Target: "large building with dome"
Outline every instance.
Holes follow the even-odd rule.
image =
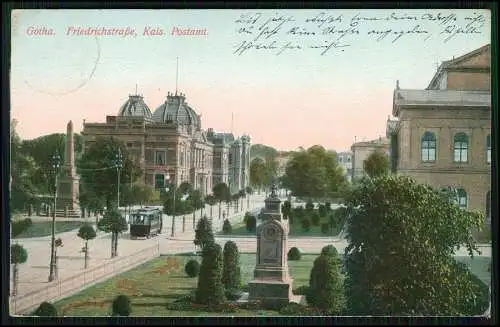
[[[92,123],[84,122],[82,134],[86,148],[98,137],[113,137],[122,141],[143,173],[139,182],[157,189],[165,188],[165,183],[174,183],[178,185],[184,182],[188,182],[205,195],[211,193],[214,185],[223,182],[227,184],[233,194],[249,186],[249,161],[250,137],[246,135],[237,138],[231,133],[217,133],[211,128],[206,130],[202,129],[201,118],[187,102],[184,93],[174,94],[168,93],[166,100],[152,113],[141,95],[130,95],[128,99],[119,110],[117,116],[106,116],[106,123]]]

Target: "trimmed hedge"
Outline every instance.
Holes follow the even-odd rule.
[[[185,266],[185,271],[188,276],[192,278],[197,277],[199,274],[200,269],[200,265],[198,261],[193,259],[187,262]]]
[[[296,247],[293,247],[288,251],[287,256],[288,260],[295,261],[297,261],[301,259],[301,254],[300,250]]]

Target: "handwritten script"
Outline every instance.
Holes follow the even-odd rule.
[[[302,51],[315,51],[320,55],[332,54],[336,51],[347,51],[352,44],[370,42],[395,44],[404,39],[415,41],[425,42],[432,38],[436,38],[445,43],[458,38],[471,38],[485,33],[486,18],[481,12],[466,13],[459,11],[455,13],[444,13],[433,11],[417,14],[401,12],[383,13],[361,13],[347,14],[339,12],[318,12],[306,17],[295,15],[264,11],[243,13],[235,21],[235,29],[239,42],[235,45],[233,54],[239,56],[252,52],[271,53],[277,55]]]

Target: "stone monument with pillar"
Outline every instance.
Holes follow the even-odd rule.
[[[62,217],[81,218],[81,210],[79,204],[79,178],[76,173],[75,159],[73,124],[70,120],[67,125],[66,145],[65,149],[64,162],[61,173],[58,179],[58,189],[57,208],[56,215]]]
[[[287,259],[289,226],[287,220],[283,220],[281,212],[281,202],[277,194],[277,187],[274,183],[271,194],[265,201],[265,206],[262,217],[262,222],[257,228],[257,260],[254,272],[254,278],[249,284],[249,288],[248,301],[260,301],[266,306],[277,307],[288,304],[290,302],[301,302],[301,297],[293,296],[292,289],[292,280],[289,274]]]

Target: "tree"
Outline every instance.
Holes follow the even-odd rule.
[[[250,215],[246,216],[245,226],[247,231],[251,232],[255,232],[256,231],[257,221],[256,217],[253,215]]]
[[[26,262],[28,258],[28,256],[27,252],[22,245],[17,244],[13,244],[11,247],[11,264],[13,264],[13,281],[12,296],[16,296],[17,294],[18,289],[19,269],[19,264],[22,264]]]
[[[239,208],[239,202],[240,194],[238,193],[236,193],[231,196],[231,200],[234,202],[235,206],[235,212],[238,212]],[[228,211],[229,213],[229,210]]]
[[[324,204],[320,204],[318,207],[318,212],[320,217],[325,217],[328,212],[328,210]]]
[[[344,174],[341,167],[339,166],[335,152],[326,150],[322,146],[316,145],[304,150],[294,152],[287,164],[283,181],[284,187],[292,191],[295,196],[303,198],[319,198],[327,196],[332,196],[332,193],[337,191],[345,182]]]
[[[129,316],[131,313],[131,303],[130,298],[126,295],[119,295],[113,300],[112,305],[112,315],[115,316]]]
[[[88,241],[94,239],[96,236],[96,232],[92,226],[88,224],[83,224],[80,228],[78,232],[78,237],[84,240],[85,241],[85,245],[83,249],[84,255],[84,269],[87,269],[88,259],[89,254],[88,247]]]
[[[263,159],[259,158],[254,158],[250,163],[250,177],[249,179],[251,187],[256,189],[259,190],[259,194],[261,189],[265,183],[266,177],[266,169],[265,162]]]
[[[215,243],[210,243],[203,248],[202,262],[199,275],[197,288],[195,294],[195,302],[201,304],[212,306],[216,306],[224,302],[225,300],[224,288],[222,282],[222,277],[223,259],[221,246]]]
[[[396,175],[383,175],[375,179],[363,178],[345,199],[350,216],[347,227],[348,246],[345,251],[347,277],[346,282],[346,290],[349,295],[348,306],[351,314],[390,315],[406,314],[429,315],[453,315],[462,314],[461,301],[472,301],[475,295],[472,282],[467,270],[456,264],[453,254],[456,248],[465,246],[471,256],[478,251],[470,230],[481,226],[484,218],[480,213],[463,210],[446,195],[426,185],[417,184],[412,178]]]
[[[252,144],[250,148],[250,156],[252,159],[256,157],[265,157],[263,158],[272,157],[276,157],[278,153],[278,152],[275,148],[261,144]]]
[[[95,196],[104,200],[106,204],[107,210],[116,205],[117,191],[116,156],[119,148],[122,154],[122,167],[120,171],[120,177],[122,181],[128,181],[137,179],[141,173],[140,169],[135,164],[132,160],[126,147],[121,141],[111,137],[98,137],[95,141],[90,144],[82,156],[78,166],[77,171],[81,178],[81,182],[85,184],[85,188]],[[120,182],[120,189],[125,188],[125,184]]]
[[[325,255],[335,257],[333,258],[338,258],[339,254],[337,250],[334,246],[330,244],[323,247],[321,251],[321,255]]]
[[[241,286],[241,275],[239,263],[239,254],[237,245],[233,241],[229,241],[225,243],[223,253],[223,266],[222,283],[226,290],[233,289],[239,289]]]
[[[311,270],[310,277],[309,289],[306,295],[306,299],[309,305],[324,310],[325,312],[333,315],[341,313],[345,307],[345,298],[343,280],[341,274],[340,260],[337,255],[331,253],[329,254],[323,254],[317,257]]]
[[[221,219],[221,205],[223,201],[227,201],[227,199],[230,199],[230,191],[226,183],[217,183],[213,188],[213,195],[219,204],[219,219]]]
[[[136,203],[140,205],[141,206],[150,202],[154,196],[154,190],[152,187],[144,185],[145,186],[141,185],[134,184],[131,189],[132,203]]]
[[[372,153],[369,156],[363,164],[364,171],[366,172],[368,176],[373,177],[384,175],[389,173],[389,158],[382,150],[377,150]]]
[[[243,210],[244,204],[243,200],[246,196],[246,191],[244,190],[240,190],[238,193],[239,197],[241,200],[241,205],[240,203],[241,209],[242,210]]]
[[[206,216],[204,216],[198,221],[196,230],[195,231],[195,236],[194,241],[193,241],[195,245],[200,247],[203,250],[207,245],[215,242],[215,240],[214,236],[210,222]]]
[[[58,316],[58,313],[56,308],[52,303],[46,302],[42,302],[33,314],[34,316],[45,317],[54,317]]]
[[[291,215],[292,211],[291,204],[291,202],[287,200],[283,202],[282,209],[283,218],[285,219],[289,219]]]
[[[223,234],[228,235],[230,235],[232,232],[232,227],[230,221],[227,219],[225,219],[223,223],[223,229],[222,227]]]
[[[114,208],[107,210],[103,218],[98,222],[97,227],[98,229],[107,233],[111,232],[112,237],[111,242],[111,258],[118,256],[118,237],[121,232],[128,230],[128,225],[126,219],[122,216],[120,212]]]
[[[210,218],[213,219],[212,208],[213,210],[213,204],[214,206],[217,202],[217,199],[213,196],[215,195],[210,194],[205,197],[205,201],[210,207]]]

